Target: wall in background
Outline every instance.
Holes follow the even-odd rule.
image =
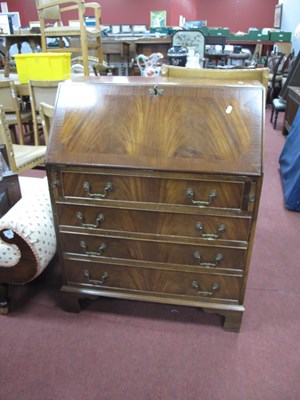
[[[102,7],[102,22],[104,25],[113,24],[150,24],[150,11],[167,10],[167,24],[174,26],[179,25],[179,16],[182,15],[188,20],[196,20],[200,19],[207,20],[209,26],[228,27],[232,32],[243,31],[248,31],[249,27],[255,27],[259,28],[268,27],[273,27],[274,13],[275,4],[277,4],[279,0],[150,0],[96,0]],[[9,11],[19,11],[22,25],[28,25],[29,21],[36,20],[37,16],[35,4],[35,0],[8,0]],[[74,19],[74,15],[71,14],[70,19]],[[298,0],[285,0],[288,1],[300,1]]]
[[[13,12],[18,11],[20,15],[20,18],[22,26],[27,26],[30,22],[28,21],[37,20],[37,14],[36,10],[35,1],[33,0],[4,0],[7,2],[8,6],[8,10],[9,12]]]
[[[197,14],[199,19],[207,20],[209,26],[221,26],[230,28],[230,31],[235,32],[240,31],[247,32],[250,27],[261,28],[269,27],[272,28],[274,20],[274,10],[275,6],[278,2],[278,0],[206,0],[197,2]]]
[[[199,2],[199,0],[170,0],[170,5],[168,13],[169,13],[170,21],[169,25],[174,26],[178,26],[179,24],[179,17],[182,16],[186,18],[186,20],[190,20],[199,19],[197,16],[197,5]]]
[[[293,48],[296,56],[300,50],[300,38],[295,38],[294,34],[296,27],[300,22],[300,4],[299,0],[283,0],[278,2],[283,4],[282,15],[282,21],[281,26],[282,30],[288,31],[292,31],[292,50]]]

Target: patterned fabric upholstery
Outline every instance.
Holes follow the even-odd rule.
[[[36,262],[32,267],[32,272],[26,278],[26,283],[37,277],[47,266],[53,257],[56,251],[56,237],[54,227],[47,179],[40,179],[41,182],[38,188],[25,196],[8,211],[0,220],[0,230],[1,234],[0,243],[0,269],[2,269],[1,280],[5,282],[3,279],[3,270],[13,268],[22,262],[22,253],[16,244],[15,237],[17,235],[28,245]]]

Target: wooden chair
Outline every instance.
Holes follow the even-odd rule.
[[[283,62],[281,71],[282,75],[282,87],[283,87],[286,81],[290,71],[293,65],[294,60],[293,53],[290,53],[286,58],[285,56],[284,62]]]
[[[274,98],[272,101],[272,108],[270,121],[273,125],[273,128],[276,129],[277,122],[278,116],[280,112],[285,112],[286,108],[286,101],[282,99],[278,98]],[[273,122],[273,118],[274,116],[274,120]]]
[[[111,66],[110,67],[100,63],[96,62],[95,61],[92,65],[93,71],[96,77],[97,76],[107,76],[118,75],[118,68]]]
[[[40,109],[39,113],[41,117],[41,119],[44,135],[46,146],[48,143],[48,142],[50,131],[51,121],[53,117],[54,113],[54,106],[48,104],[44,102],[41,102],[40,105]]]
[[[42,127],[42,123],[40,113],[39,114],[41,102],[54,106],[55,104],[56,95],[59,83],[63,80],[43,81],[29,80],[28,85],[29,89],[31,109],[33,118],[34,142],[38,146],[40,139],[40,133],[42,134],[44,132],[39,130],[39,126]]]
[[[106,61],[104,61],[100,63],[97,57],[92,56],[88,56],[88,60],[89,68],[90,73],[94,72],[95,75],[113,75],[112,70],[114,70],[116,76],[117,75],[118,69],[108,65]],[[82,56],[78,56],[71,59],[71,68],[73,73],[83,73],[84,71],[83,60]]]
[[[102,45],[100,19],[101,15],[101,7],[97,2],[87,3],[83,0],[35,0],[40,23],[42,50],[43,52],[54,51],[66,51],[63,38],[70,41],[70,46],[67,50],[77,55],[81,55],[83,59],[84,73],[85,77],[89,75],[88,55],[89,50],[93,50],[100,63],[103,63]],[[70,11],[77,11],[77,19],[75,24],[71,26],[63,26],[62,17],[64,13]],[[85,26],[85,19],[88,10],[92,10],[95,21],[95,26]],[[58,47],[50,46],[49,39],[58,39]],[[48,23],[52,23],[51,27]]]
[[[273,122],[274,129],[276,129],[277,120],[279,112],[285,112],[286,106],[286,100],[279,98],[281,90],[287,80],[288,74],[292,65],[293,56],[291,52],[289,55],[282,54],[275,56],[269,57],[268,61],[268,65],[270,70],[269,77],[267,99],[267,104],[272,104],[272,109],[271,118],[270,122]],[[273,115],[275,113],[274,123],[273,121]]]
[[[269,74],[268,81],[267,104],[272,104],[273,100],[273,99],[277,98],[282,86],[282,81],[283,77],[282,70],[286,57],[284,53],[275,56],[271,56],[268,61]]]
[[[30,110],[22,109],[26,107],[24,107],[20,99],[18,98],[16,88],[13,80],[4,80],[0,82],[0,102],[6,114],[6,119],[11,130],[14,136],[14,142],[17,143],[24,144],[24,136],[32,134],[32,126],[33,122],[32,113]]]
[[[0,105],[0,143],[5,145],[7,150],[7,154],[9,166],[11,171],[18,174],[43,164],[45,160],[46,146],[25,145],[13,144],[12,141],[10,132],[3,107]]]

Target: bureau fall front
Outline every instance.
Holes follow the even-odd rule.
[[[212,80],[185,80],[108,77],[77,82],[65,82],[59,86],[54,120],[48,150],[46,165],[58,241],[63,283],[61,290],[66,310],[79,312],[81,298],[112,297],[116,298],[197,307],[223,316],[225,329],[239,331],[244,311],[244,299],[250,264],[263,175],[262,158],[264,119],[264,88],[259,83]]]

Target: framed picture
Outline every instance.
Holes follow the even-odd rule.
[[[151,11],[150,16],[150,26],[153,27],[165,27],[166,25],[166,11]]]
[[[274,21],[274,28],[279,29],[281,29],[282,10],[283,5],[281,4],[275,6]]]

